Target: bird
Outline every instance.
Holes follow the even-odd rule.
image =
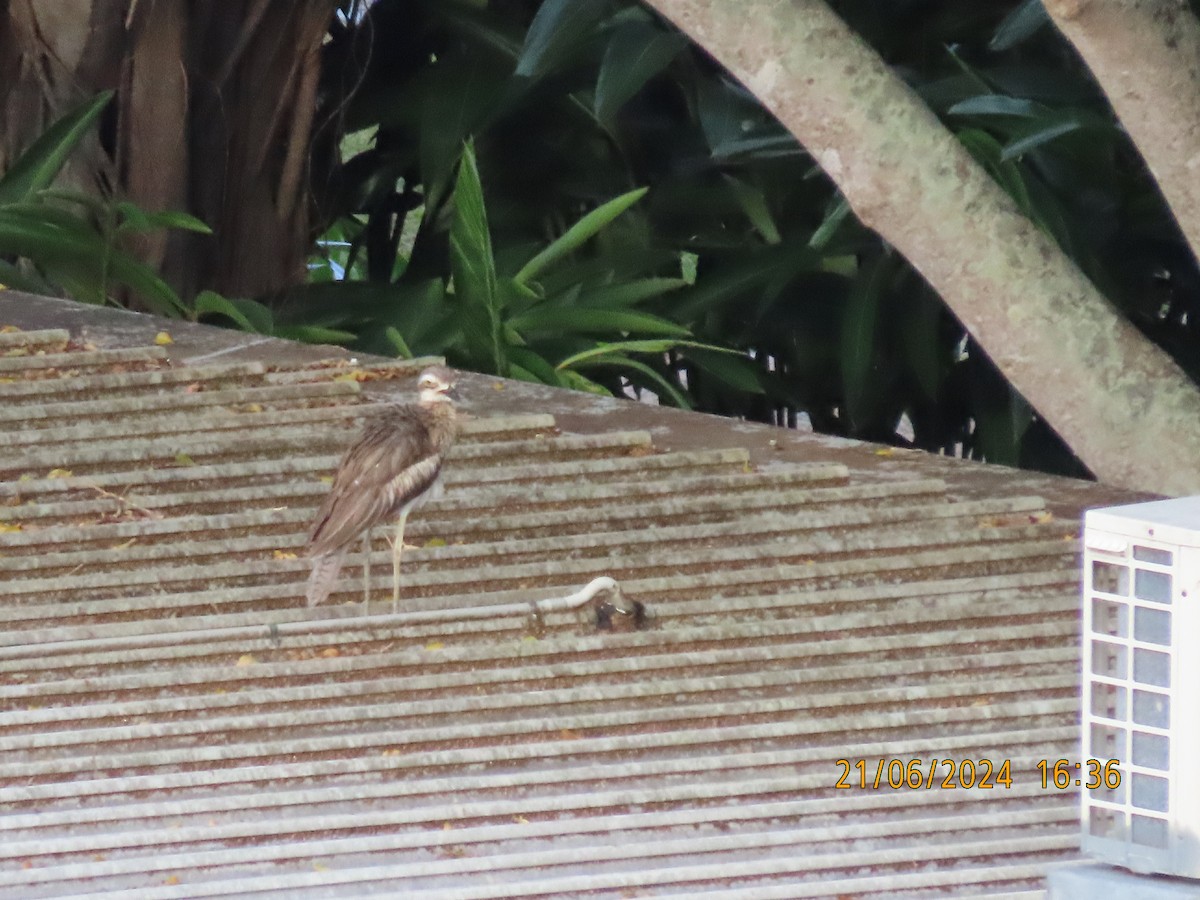
[[[415,403],[392,403],[364,423],[362,433],[341,458],[331,489],[318,510],[306,543],[306,554],[313,562],[306,593],[308,607],[325,601],[331,591],[350,546],[361,535],[364,542],[364,610],[369,611],[369,553],[371,529],[393,519],[397,527],[391,544],[393,559],[393,613],[398,610],[400,564],[406,518],[414,507],[442,492],[440,477],[444,461],[457,436],[455,374],[443,366],[424,368],[417,381],[418,397]]]

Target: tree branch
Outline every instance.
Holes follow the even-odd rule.
[[[1105,92],[1113,108],[1149,166],[1194,253],[1200,246],[1200,106],[1200,23],[1190,11],[1187,0],[1106,0],[1100,3],[1087,0],[1044,0],[1044,5],[1059,29],[1078,51]]]
[[[755,94],[805,146],[840,189],[860,219],[898,249],[935,288],[1008,378],[1101,480],[1121,486],[1170,493],[1200,492],[1200,476],[1192,449],[1200,439],[1200,393],[1179,367],[1124,320],[1047,235],[1029,221],[908,87],[820,0],[650,0],[651,4],[718,59]]]

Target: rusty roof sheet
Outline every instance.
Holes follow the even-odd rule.
[[[305,608],[303,535],[354,423],[377,402],[365,386],[409,392],[419,362],[318,362],[314,352],[178,325],[180,349],[148,340],[162,324],[119,317],[81,334],[73,307],[42,300],[2,316],[34,328],[41,314],[74,326],[0,334],[0,897],[26,897],[778,897],[1040,896],[1047,867],[1078,856],[1076,790],[1043,789],[1036,763],[1078,755],[1077,519],[1061,513],[1085,487],[809,438],[804,459],[779,446],[782,432],[728,425],[672,413],[468,377],[471,417],[447,467],[447,493],[410,518],[400,614],[390,612],[391,553],[378,533],[369,563],[377,602],[362,616],[359,554],[352,554],[329,606]],[[607,574],[647,613],[632,625],[559,600]],[[708,445],[680,437],[703,420],[715,435]],[[1051,486],[1051,507],[1028,486]]]

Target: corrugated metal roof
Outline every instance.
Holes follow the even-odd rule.
[[[357,379],[379,377],[408,393],[417,362],[364,367],[299,359],[274,365],[217,356],[195,365],[172,363],[160,346],[93,349],[59,330],[0,334],[0,822],[0,897],[794,897],[1039,896],[1047,866],[1078,856],[1076,793],[1042,789],[1036,761],[1077,756],[1077,523],[1049,514],[1041,497],[1019,494],[966,499],[902,467],[862,479],[837,460],[759,466],[739,447],[664,449],[644,429],[565,433],[544,412],[489,416],[491,380],[469,382],[471,418],[447,468],[447,494],[410,518],[401,614],[390,614],[391,555],[379,533],[370,562],[377,601],[363,617],[358,555],[352,555],[330,606],[305,608],[303,536],[355,419],[371,409]],[[600,628],[594,606],[534,614],[529,601],[565,596],[607,574],[646,610],[641,627]],[[930,760],[976,763],[1010,761],[1011,786],[945,788],[946,764],[928,779]],[[922,759],[920,787],[887,788],[889,762]]]

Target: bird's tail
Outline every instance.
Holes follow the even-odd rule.
[[[329,554],[314,557],[312,563],[312,569],[308,582],[306,595],[307,599],[307,605],[311,607],[323,602],[331,593],[341,568],[346,551],[340,551]]]

